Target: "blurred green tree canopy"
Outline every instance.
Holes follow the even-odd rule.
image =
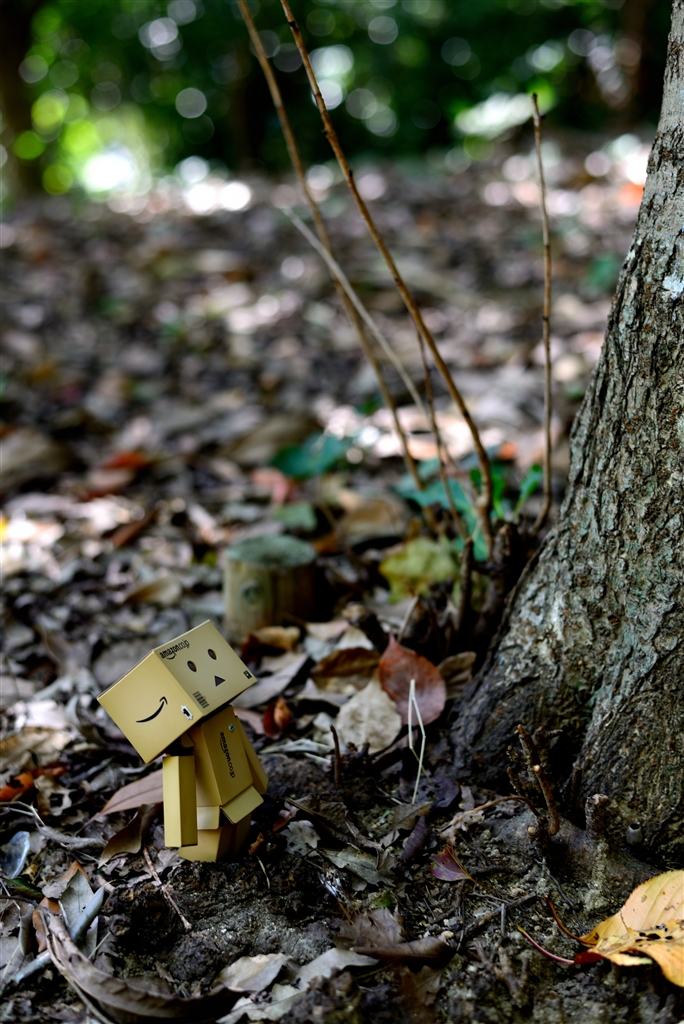
[[[657,117],[669,19],[668,0],[292,0],[328,104],[334,111],[341,140],[351,155],[375,150],[391,156],[425,152],[428,148],[464,146],[472,157],[487,140],[512,130],[530,116],[526,94],[534,90],[557,123],[581,129],[618,129]],[[66,192],[76,182],[97,193],[125,184],[126,176],[169,169],[192,154],[231,169],[252,165],[276,171],[287,166],[286,152],[272,105],[235,0],[0,0],[3,21],[2,66],[2,161],[12,160],[25,182],[41,182],[50,193]],[[250,0],[250,7],[275,68],[305,157],[314,163],[330,157],[300,61],[278,0]]]

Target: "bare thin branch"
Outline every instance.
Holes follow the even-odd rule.
[[[529,771],[531,778],[535,780],[544,797],[548,812],[548,820],[543,822],[544,827],[550,836],[557,834],[560,828],[560,819],[556,802],[550,784],[542,766],[540,754],[532,737],[522,724],[518,724],[517,730],[520,740],[523,759]],[[535,812],[539,820],[541,820],[539,813]]]
[[[551,438],[552,392],[550,338],[551,272],[551,254],[549,222],[546,201],[546,189],[543,168],[541,144],[542,140],[541,123],[537,94],[532,94],[535,145],[540,192],[540,203],[542,222],[544,270],[543,330],[543,339],[545,366],[544,413],[544,497],[542,507],[531,529],[532,536],[538,534],[548,515],[552,502],[551,483]]]
[[[446,446],[443,441],[435,413],[430,371],[427,359],[423,337],[418,332],[418,338],[424,374],[426,399],[430,417],[431,428],[434,435],[438,454],[440,476],[454,524],[461,538],[465,541],[467,537],[467,531],[460,515],[456,507],[446,472]]]
[[[471,538],[465,538],[463,547],[460,571],[460,589],[454,624],[455,632],[461,633],[466,622],[466,617],[470,608],[472,591],[473,549],[473,542]]]
[[[282,208],[282,212],[286,215],[326,263],[333,277],[387,357],[391,361],[401,378],[420,412],[427,418],[427,413],[424,405],[408,373],[385,337],[380,331],[365,307],[361,302],[341,267],[332,255],[329,249],[322,244],[295,213],[290,209]]]
[[[358,191],[350,168],[337,136],[322,95],[300,30],[287,0],[280,1],[302,59],[324,127],[325,132],[353,197],[370,234],[385,262],[396,286],[417,329],[430,349],[451,396],[469,428],[480,467],[482,479],[482,492],[477,503],[482,529],[490,555],[493,541],[490,519],[492,504],[492,485],[490,461],[482,443],[479,432],[460,392],[430,332],[424,322],[422,316],[373,220],[366,204]]]
[[[264,75],[277,113],[292,165],[313,218],[320,243],[324,250],[321,254],[327,263],[325,252],[333,259],[329,237],[319,208],[309,189],[304,168],[276,78],[267,57],[246,0],[238,0],[238,4]],[[423,490],[425,486],[418,473],[415,461],[410,452],[407,439],[398,417],[396,406],[382,375],[382,371],[366,335],[358,312],[343,286],[340,278],[333,271],[333,277],[337,284],[345,310],[357,332],[364,353],[374,371],[383,400],[391,415],[401,444],[405,465],[418,490]],[[381,344],[407,387],[411,396],[420,408],[422,404],[408,375],[396,355],[382,338]]]
[[[186,932],[192,931],[192,924],[186,919],[177,903],[169,891],[167,886],[163,883],[152,861],[147,847],[143,845],[143,852],[148,871],[155,883],[160,889],[164,897],[179,917]]]

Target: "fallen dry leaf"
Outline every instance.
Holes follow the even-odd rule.
[[[124,786],[110,798],[100,812],[99,816],[137,808],[145,804],[155,804],[163,801],[162,771],[160,768],[141,779]]]
[[[80,866],[74,871],[59,901],[61,911],[70,935],[74,935],[80,920],[89,906],[94,894],[85,871]],[[85,952],[89,958],[93,957],[96,951],[98,926],[96,918],[88,928],[81,942]]]
[[[409,693],[411,681],[415,680],[416,699],[424,726],[436,720],[444,709],[446,698],[446,689],[445,684],[438,670],[429,660],[402,646],[391,635],[389,643],[379,663],[380,682],[383,688],[395,702],[403,724],[408,724]],[[413,715],[414,724],[417,716]]]
[[[411,1021],[415,1024],[432,1024],[437,1018],[430,1008],[434,1003],[441,984],[442,971],[423,966],[417,973],[409,967],[402,967],[397,970],[401,1000],[409,1011]]]
[[[224,985],[232,991],[257,993],[268,987],[275,979],[286,962],[291,958],[287,954],[273,953],[241,957],[223,969],[215,981]]]
[[[678,986],[684,987],[684,870],[675,870],[655,876],[636,888],[618,913],[605,920],[579,940],[592,949],[578,955],[575,963],[583,963],[602,958],[625,966],[649,963],[648,958],[657,962],[667,979]]]
[[[142,981],[115,977],[94,966],[70,938],[65,923],[58,917],[51,917],[48,922],[47,938],[50,955],[55,966],[75,990],[88,1009],[100,1020],[120,1024],[134,1024],[138,1021],[157,1021],[172,1019],[178,1024],[202,1024],[216,1020],[220,1014],[225,1013],[235,1000],[235,996],[222,984],[215,985],[204,995],[185,998],[165,992],[153,992],[149,978]]]
[[[419,816],[413,829],[405,841],[400,860],[405,863],[417,854],[424,846],[429,833],[426,815]]]
[[[138,584],[128,591],[125,599],[127,603],[149,603],[165,607],[170,607],[177,604],[182,594],[182,585],[179,579],[170,572],[155,578]]]
[[[338,532],[347,545],[355,545],[378,537],[401,536],[406,528],[406,507],[393,495],[367,499],[357,496],[358,502],[349,502],[355,507],[349,507],[338,523]]]
[[[27,766],[39,765],[44,766],[54,762],[63,749],[74,739],[74,734],[67,729],[39,727],[27,724],[17,732],[10,735],[0,741],[0,771],[14,774]]]
[[[255,643],[268,650],[261,653],[268,653],[272,650],[279,651],[293,651],[300,639],[301,631],[299,627],[295,626],[286,627],[280,626],[268,626],[253,630],[244,642],[241,648],[241,655],[244,660],[251,649],[250,642]]]
[[[282,669],[250,686],[232,701],[233,707],[248,709],[267,703],[278,696],[294,681],[310,658],[307,654],[294,656]],[[288,654],[288,658],[293,656]]]
[[[74,860],[67,870],[59,880],[43,888],[44,896],[40,902],[39,906],[48,910],[53,914],[60,914],[61,910],[59,901],[64,894],[68,885],[77,873],[83,877],[83,883],[90,891],[90,883],[86,873],[78,861]],[[38,948],[38,952],[43,952],[47,947],[47,940],[44,921],[45,917],[37,907],[32,913],[32,922],[35,930]]]
[[[396,706],[390,697],[381,687],[379,682],[374,679],[367,686],[352,697],[341,709],[336,720],[336,726],[339,738],[347,746],[352,742],[358,749],[367,744],[371,754],[387,748],[397,737],[401,729],[402,721]]]
[[[349,921],[342,921],[339,927],[339,933],[341,937],[351,940],[354,946],[390,946],[402,942],[404,938],[403,916],[392,914],[388,908],[380,907],[358,915]]]
[[[235,714],[243,723],[248,725],[251,730],[257,735],[265,735],[263,718],[258,712],[248,709],[234,707]]]
[[[36,779],[41,776],[48,776],[54,779],[63,774],[67,769],[63,766],[50,767],[33,769],[28,769],[18,774],[15,778],[19,786],[6,785],[0,788],[0,802],[9,801],[25,793],[29,790],[34,787]]]
[[[108,840],[99,859],[98,866],[101,867],[115,857],[125,853],[138,853],[141,849],[143,837],[149,826],[160,810],[160,803],[153,804],[143,804],[131,821]]]
[[[345,850],[335,850],[318,848],[318,852],[322,854],[338,868],[348,870],[364,882],[376,885],[386,883],[388,876],[379,870],[377,856],[364,850],[359,850],[350,845]]]
[[[391,913],[387,908],[377,908],[340,924],[339,935],[353,942],[352,948],[354,952],[373,957],[393,964],[410,966],[416,968],[420,965],[444,966],[453,956],[453,949],[446,940],[439,936],[430,936],[412,941],[405,941],[405,937],[402,917]]]
[[[24,916],[18,904],[8,900],[0,910],[0,992],[9,983],[22,967],[26,959],[30,954],[30,939],[28,929],[22,926]]]
[[[271,738],[276,739],[280,737],[290,723],[293,717],[292,712],[287,703],[282,697],[278,697],[275,701],[271,702],[267,707],[264,713],[263,720],[263,726],[265,734]]]
[[[43,773],[36,777],[35,784],[37,808],[41,816],[58,817],[72,805],[72,792],[55,781],[55,777],[49,774]]]
[[[311,984],[317,979],[322,978],[326,979],[350,967],[372,967],[376,965],[376,959],[370,956],[360,954],[354,951],[344,950],[333,947],[322,954],[301,968],[297,975],[296,981],[302,988]]]
[[[473,880],[471,876],[459,861],[451,847],[447,846],[443,851],[436,856],[430,869],[430,873],[439,880],[452,881]]]
[[[377,668],[380,659],[378,653],[374,650],[363,647],[353,647],[335,650],[318,662],[311,670],[311,676],[319,686],[338,692],[344,691],[350,692],[352,686],[358,689],[365,685]]]
[[[476,658],[475,652],[467,651],[448,657],[437,666],[441,676],[445,681],[447,692],[447,699],[460,699],[466,686],[472,678],[472,667]]]
[[[459,568],[454,556],[454,552],[446,537],[441,537],[437,540],[420,536],[409,540],[387,557],[380,565],[380,571],[390,584],[391,601],[397,602],[408,596],[427,593],[431,584],[459,577]]]

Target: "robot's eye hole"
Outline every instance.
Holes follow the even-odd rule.
[[[181,710],[184,715],[187,719],[191,720],[193,719],[193,715],[191,711],[185,706],[181,706]]]
[[[208,650],[208,655],[209,655],[211,659],[216,660],[217,656],[215,651],[211,649]]]
[[[196,672],[197,668],[196,664],[192,661],[188,661],[187,664],[191,671]]]

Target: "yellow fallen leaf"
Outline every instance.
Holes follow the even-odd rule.
[[[579,955],[576,962],[583,962],[595,956],[609,959],[615,963],[626,966],[649,963],[649,958],[658,963],[667,979],[678,986],[684,987],[684,870],[675,870],[655,876],[635,889],[619,912],[606,920],[580,939],[591,950]]]

